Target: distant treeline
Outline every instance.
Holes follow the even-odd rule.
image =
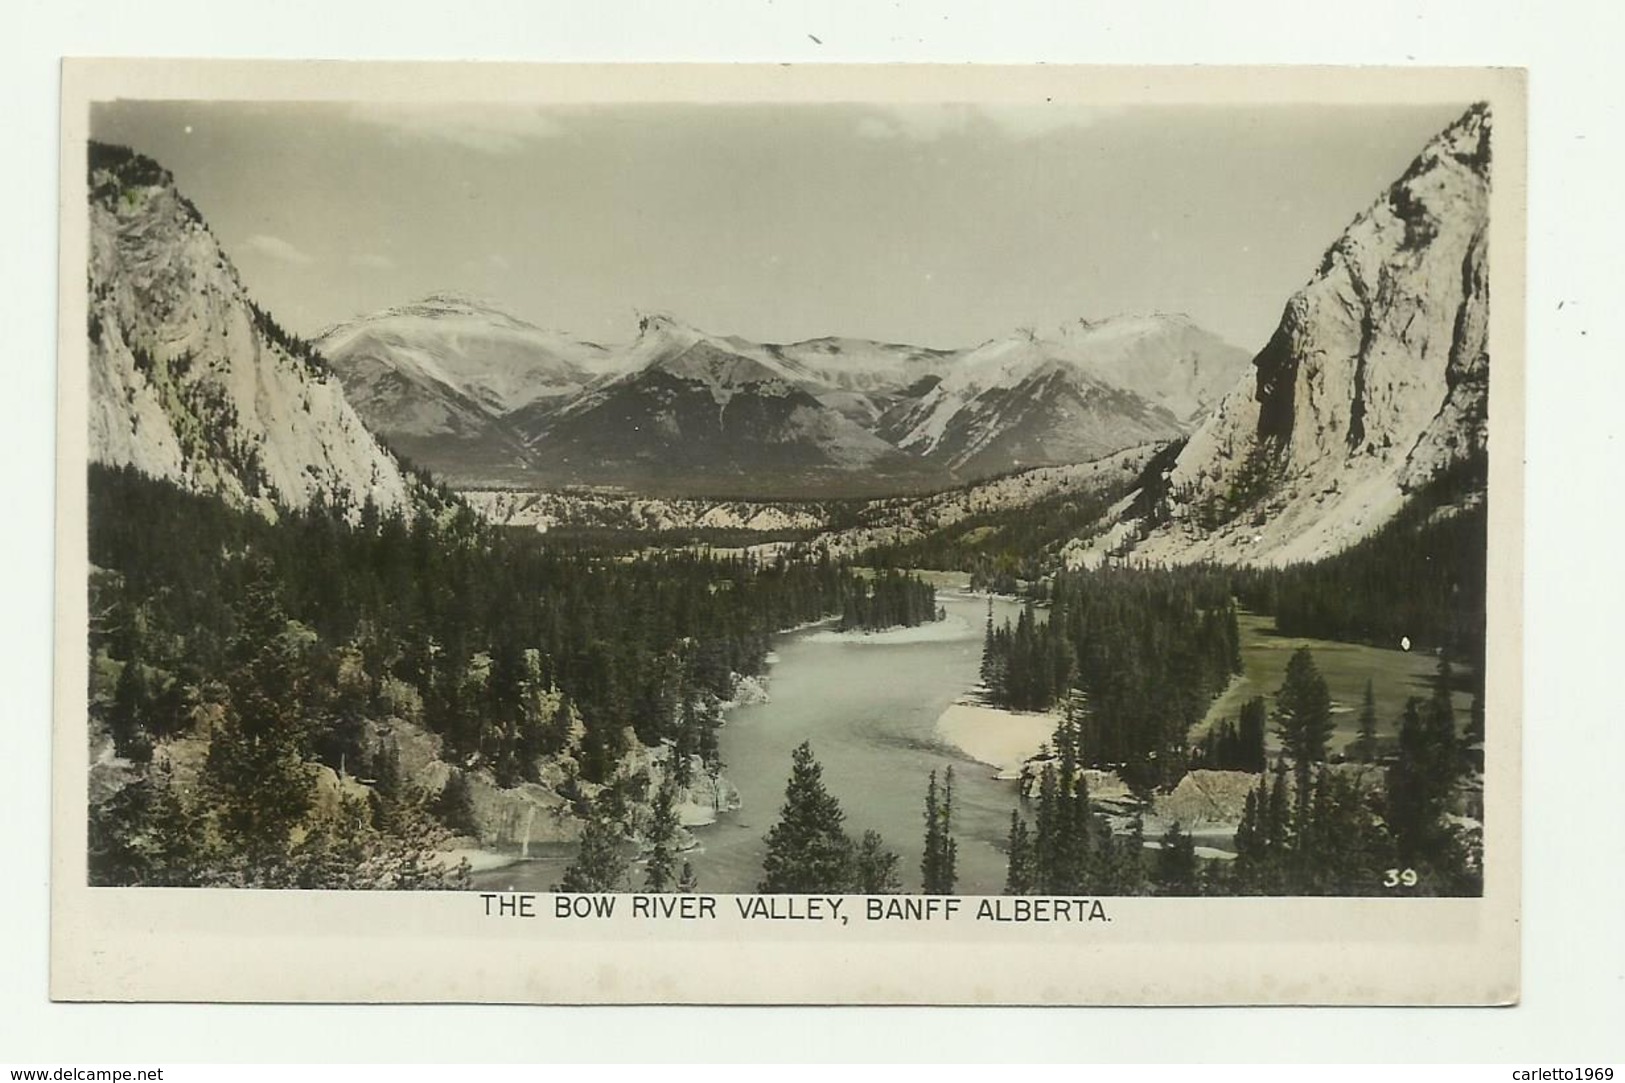
[[[1235,592],[1247,608],[1273,615],[1282,634],[1362,642],[1392,647],[1406,636],[1416,648],[1441,649],[1481,673],[1486,627],[1488,513],[1482,498],[1464,502],[1462,493],[1483,492],[1486,466],[1481,458],[1456,466],[1416,494],[1402,512],[1375,534],[1334,557],[1313,563],[1266,570],[1237,569],[1233,574]]]
[[[1000,593],[1015,593],[1022,585],[1039,579],[1061,545],[1079,536],[1099,520],[1120,494],[1120,488],[1096,493],[1066,493],[1049,496],[1026,507],[974,514],[909,542],[876,547],[866,552],[866,562],[878,566],[948,570],[970,572],[972,589],[985,589]]]
[[[889,570],[878,573],[866,582],[860,580],[856,588],[845,593],[839,626],[841,630],[861,629],[868,631],[898,626],[911,627],[940,619],[942,614],[937,605],[934,587],[915,576]]]
[[[1039,710],[1063,701],[1076,728],[1078,759],[1085,766],[1110,766],[1150,787],[1175,783],[1187,768],[1187,732],[1240,667],[1239,638],[1228,580],[1209,568],[1168,570],[1112,570],[1056,573],[1050,588],[1048,620],[1040,622],[1031,602],[1015,622],[997,628],[989,617],[984,640],[983,681],[990,701],[1017,710]]]
[[[565,751],[582,781],[604,782],[631,739],[716,761],[717,703],[732,694],[735,675],[759,672],[774,631],[843,612],[847,598],[872,598],[871,581],[834,560],[764,562],[677,551],[638,559],[550,546],[536,535],[492,528],[460,504],[408,520],[366,507],[353,525],[333,509],[284,510],[276,523],[125,469],[92,466],[89,478],[91,712],[107,721],[121,754],[142,763],[157,741],[191,731],[210,718],[211,799],[191,812],[211,818],[243,797],[236,852],[284,855],[309,811],[307,764],[317,762],[363,776],[383,773],[369,723],[391,716],[420,721],[444,739],[444,758],[461,769],[488,771],[501,787],[537,779],[542,759]],[[98,820],[102,843],[141,833],[142,824]],[[432,807],[453,827],[463,798],[456,794]],[[900,595],[929,597],[929,586],[907,577],[895,586]],[[168,874],[120,866],[126,878]]]
[[[1014,709],[1037,710],[1073,699],[1085,702],[1096,721],[1082,732],[1080,756],[1085,765],[1133,763],[1157,755],[1153,776],[1162,782],[1179,777],[1185,734],[1240,666],[1235,605],[1273,616],[1282,634],[1396,646],[1405,636],[1415,649],[1434,649],[1468,666],[1468,690],[1481,696],[1485,631],[1487,515],[1483,502],[1463,501],[1462,494],[1478,490],[1484,464],[1471,461],[1452,470],[1419,492],[1401,514],[1370,538],[1329,559],[1274,570],[1201,565],[1172,570],[1110,567],[1094,571],[1063,571],[1021,587],[1030,600],[1051,601],[1048,623],[1037,621],[1031,606],[1013,625],[987,628],[982,675],[991,701]],[[1240,720],[1209,735],[1201,754],[1205,764],[1258,764],[1261,727],[1251,705]]]

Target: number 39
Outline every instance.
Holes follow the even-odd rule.
[[[1413,887],[1417,885],[1419,878],[1417,872],[1411,868],[1400,869],[1390,868],[1385,871],[1383,885],[1388,888],[1393,888],[1401,886],[1408,887]]]

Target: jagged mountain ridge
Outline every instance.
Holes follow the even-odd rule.
[[[369,498],[381,511],[411,513],[423,497],[422,485],[375,438],[347,402],[341,384],[313,350],[285,332],[250,299],[236,272],[196,208],[176,188],[171,175],[156,163],[126,148],[92,142],[89,146],[89,454],[92,461],[136,468],[151,476],[275,516],[279,507],[298,508],[320,501],[357,513]]]
[[[984,344],[956,361],[919,399],[901,405],[882,417],[878,431],[901,447],[973,477],[1018,467],[1088,461],[1127,447],[1184,436],[1217,396],[1211,388],[1220,380],[1227,386],[1246,363],[1246,354],[1198,328],[1183,316],[1159,314],[1070,323],[1048,338],[1025,332]]]
[[[547,477],[671,492],[694,484],[714,493],[749,492],[790,494],[895,485],[914,488],[932,480],[911,459],[814,394],[826,387],[798,361],[775,348],[702,332],[667,316],[643,316],[638,338],[622,356],[622,369],[555,411],[526,412],[517,422],[526,435],[534,471]]]
[[[416,302],[329,326],[313,342],[340,374],[351,402],[373,428],[407,453],[447,473],[524,470],[528,461],[522,436],[507,419],[516,411],[540,406],[545,410],[573,397],[614,366],[614,358],[605,347],[522,321],[487,303],[457,294],[439,292]]]
[[[1279,564],[1323,558],[1367,537],[1392,519],[1420,486],[1487,450],[1488,205],[1492,123],[1487,107],[1478,104],[1428,144],[1406,172],[1331,244],[1314,275],[1288,302],[1277,330],[1243,377],[1169,464],[1118,509],[1107,536],[1072,550],[1073,562],[1094,562],[1111,553],[1158,562],[1205,560]],[[1462,502],[1481,500],[1482,491],[1466,491]]]
[[[855,494],[936,488],[1032,466],[1087,461],[1137,444],[1186,434],[1211,399],[1215,372],[1227,383],[1248,357],[1180,317],[1159,315],[1070,324],[1045,339],[1024,332],[965,351],[830,337],[780,345],[709,333],[663,313],[642,314],[633,343],[595,355],[591,378],[554,379],[550,393],[498,404],[460,376],[459,364],[435,364],[434,353],[449,348],[446,333],[420,334],[386,358],[402,309],[322,334],[358,408],[392,440],[459,484],[600,484],[655,487],[666,492],[796,494],[807,485],[822,494],[844,486]],[[392,335],[362,332],[376,318]],[[1010,365],[1012,350],[1027,360]]]

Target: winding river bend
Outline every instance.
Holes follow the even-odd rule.
[[[780,636],[769,672],[769,702],[731,709],[719,736],[724,775],[741,791],[742,807],[695,831],[700,847],[689,854],[703,892],[753,892],[760,878],[765,836],[777,819],[794,747],[810,739],[827,787],[845,809],[847,832],[857,839],[866,829],[878,830],[898,857],[904,890],[919,890],[924,823],[923,814],[928,772],[955,766],[954,823],[960,892],[998,894],[1006,873],[1003,848],[1016,798],[1016,783],[994,780],[993,771],[938,739],[934,725],[946,706],[978,682],[987,598],[939,588],[938,601],[948,611],[945,622],[873,636],[809,629]],[[476,886],[486,890],[549,890],[571,854],[556,852],[476,876]],[[1018,602],[995,598],[994,621],[1016,618]]]

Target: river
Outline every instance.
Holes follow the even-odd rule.
[[[946,706],[978,682],[987,597],[938,587],[938,601],[948,612],[944,623],[870,636],[812,629],[783,634],[775,642],[768,683],[769,702],[730,709],[719,737],[724,774],[741,791],[742,807],[695,831],[700,848],[683,856],[693,864],[702,892],[753,892],[760,878],[765,836],[779,816],[794,747],[810,739],[828,790],[841,802],[849,834],[858,839],[866,829],[878,830],[898,859],[904,889],[919,890],[924,824],[924,801],[929,771],[955,767],[954,818],[959,892],[998,894],[1007,870],[1003,851],[1017,784],[993,779],[994,769],[974,761],[937,738],[934,725]],[[549,890],[571,854],[550,847],[539,859],[477,875],[476,886],[488,890]],[[994,620],[1016,619],[1019,603],[994,598]]]

